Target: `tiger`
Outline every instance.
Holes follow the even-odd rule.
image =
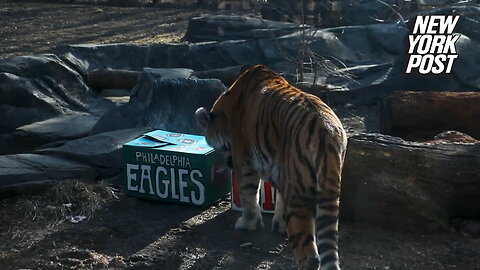
[[[203,130],[207,143],[215,149],[225,154],[227,162],[232,166],[238,177],[240,203],[243,207],[242,213],[234,225],[236,230],[255,230],[264,227],[259,204],[259,179],[269,179],[277,191],[275,211],[272,220],[272,231],[287,233],[289,243],[299,269],[340,269],[338,250],[338,235],[339,203],[341,176],[346,151],[347,137],[341,122],[332,109],[319,98],[303,91],[290,84],[280,75],[264,65],[254,65],[245,69],[228,89],[222,93],[214,103],[210,112],[203,107],[196,110],[195,115],[196,121]]]

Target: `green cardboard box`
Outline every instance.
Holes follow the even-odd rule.
[[[145,134],[138,138],[123,145],[123,153],[125,164],[125,185],[126,195],[153,200],[197,206],[208,206],[222,198],[230,192],[231,180],[230,170],[226,167],[221,155],[208,145],[203,136],[184,134],[160,130],[156,130]]]

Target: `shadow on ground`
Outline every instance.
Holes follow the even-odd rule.
[[[292,254],[285,237],[270,231],[271,215],[264,215],[265,228],[255,232],[234,231],[234,223],[240,213],[230,209],[230,202],[226,199],[208,208],[199,208],[167,204],[126,197],[117,192],[119,198],[112,201],[88,220],[75,224],[67,222],[51,227],[37,220],[27,222],[22,218],[25,214],[18,211],[19,207],[27,198],[18,198],[1,201],[0,214],[3,218],[0,234],[0,269],[167,269],[296,269]],[[428,235],[391,231],[369,225],[342,222],[340,228],[340,255],[343,269],[423,269],[427,270],[450,269],[479,269],[480,264],[476,259],[479,255],[480,240],[455,233]]]

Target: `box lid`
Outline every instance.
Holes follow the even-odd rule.
[[[188,153],[195,154],[206,154],[212,152],[214,149],[208,145],[206,141],[204,136],[185,134],[161,130],[156,130],[143,134],[143,136],[136,139],[123,145],[147,148],[151,149],[155,149],[167,151]]]

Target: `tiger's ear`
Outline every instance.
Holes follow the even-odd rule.
[[[211,117],[209,112],[203,107],[199,108],[198,108],[195,113],[195,117],[197,122],[203,129],[207,129],[210,125],[212,121],[212,117]]]

